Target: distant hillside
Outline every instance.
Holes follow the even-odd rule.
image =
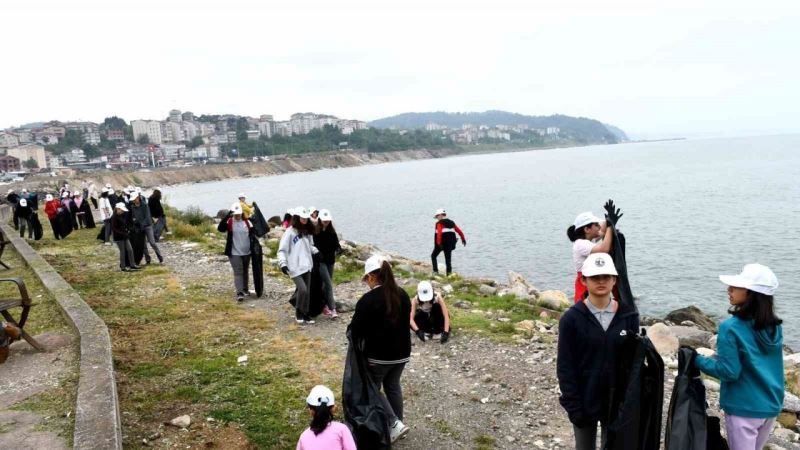
[[[602,141],[609,141],[608,137],[613,136],[615,141],[628,140],[623,130],[596,120],[587,118],[579,118],[562,115],[540,116],[530,116],[509,112],[492,110],[484,112],[455,113],[443,112],[405,113],[372,121],[370,125],[377,128],[388,128],[393,127],[410,129],[423,128],[430,123],[434,123],[452,128],[459,128],[465,124],[494,126],[501,125],[527,125],[533,128],[559,127],[563,133],[570,135],[578,139],[591,142]]]

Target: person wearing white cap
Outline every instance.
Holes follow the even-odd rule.
[[[307,209],[309,213],[311,222],[316,226],[317,224],[318,226],[318,219],[320,211],[320,210],[313,206],[312,206]]]
[[[430,281],[420,281],[417,287],[417,294],[411,302],[411,320],[410,324],[412,331],[414,331],[420,340],[424,342],[426,338],[431,338],[432,335],[441,334],[440,343],[444,344],[449,340],[450,330],[450,322],[449,311],[442,295],[435,291]]]
[[[240,203],[242,209],[242,213],[245,220],[248,220],[252,215],[254,211],[253,206],[246,201],[246,196],[244,192],[238,193],[238,200]]]
[[[120,257],[120,270],[125,272],[130,271],[136,271],[141,268],[136,264],[133,249],[130,240],[130,224],[127,216],[129,211],[124,202],[118,202],[115,206],[115,211],[111,221],[113,240],[118,246]]]
[[[13,214],[18,206],[19,199],[19,195],[15,193],[13,189],[9,189],[7,193],[6,199],[11,206],[12,207],[13,221],[14,229],[17,230],[19,226],[18,221],[16,214]]]
[[[53,230],[55,240],[60,240],[62,237],[60,233],[56,218],[60,208],[61,208],[61,204],[59,200],[54,198],[52,194],[46,194],[45,201],[45,206],[44,211],[47,216]]]
[[[466,247],[466,238],[462,231],[451,219],[447,218],[447,212],[443,209],[438,209],[434,217],[437,221],[435,225],[435,231],[434,248],[431,256],[433,272],[438,275],[438,255],[444,251],[446,267],[446,274],[450,275],[452,271],[451,258],[452,251],[456,248],[457,240],[456,234],[460,237],[462,244]]]
[[[34,214],[34,210],[30,206],[27,199],[20,197],[17,207],[14,211],[14,215],[19,225],[20,238],[24,238],[26,229],[27,229],[28,239],[33,239],[33,232],[34,234],[32,219],[32,215]]]
[[[286,230],[280,241],[277,253],[279,267],[283,273],[289,276],[296,285],[295,298],[295,318],[297,323],[313,325],[314,321],[309,314],[310,310],[310,299],[311,273],[314,266],[313,255],[318,253],[318,249],[313,245],[313,227],[309,220],[309,214],[306,209],[299,207],[294,210],[291,227]]]
[[[147,265],[151,263],[151,256],[148,247],[152,248],[159,262],[163,264],[164,260],[159,247],[156,242],[154,233],[153,220],[150,214],[150,210],[146,199],[137,187],[132,196],[131,201],[129,206],[133,220],[134,230],[138,232],[143,233],[146,241],[142,243],[144,257]]]
[[[315,246],[319,251],[320,257],[320,261],[318,273],[321,279],[326,301],[326,305],[323,309],[323,314],[335,318],[339,317],[336,310],[333,281],[334,268],[336,257],[341,251],[341,247],[338,236],[332,222],[332,214],[326,209],[319,211],[319,219],[317,229],[318,232],[313,236]]]
[[[160,241],[161,235],[163,232],[169,233],[164,209],[161,203],[162,194],[160,189],[154,189],[148,200],[148,206],[150,210],[151,216],[154,222],[154,225],[153,229],[156,243]]]
[[[333,420],[336,409],[334,394],[327,386],[317,385],[311,390],[306,399],[308,410],[312,418],[310,425],[301,435],[296,447],[297,450],[356,450],[356,445],[349,428],[340,422]]]
[[[603,253],[609,253],[612,247],[613,241],[613,229],[607,226],[605,221],[599,218],[592,213],[587,211],[579,214],[567,231],[567,236],[573,244],[572,249],[573,264],[577,273],[575,279],[574,287],[575,287],[574,299],[575,303],[582,301],[587,294],[586,287],[581,281],[582,277],[581,270],[583,263],[590,254]]]
[[[86,200],[83,197],[83,193],[79,190],[75,190],[72,203],[73,213],[75,218],[75,222],[80,230],[86,226],[84,204]]]
[[[390,434],[391,443],[395,441],[409,432],[409,428],[403,424],[403,397],[400,379],[404,368],[410,357],[411,346],[409,330],[411,304],[408,294],[397,285],[389,262],[378,254],[366,259],[363,280],[371,289],[358,300],[349,328],[353,342],[363,342],[363,353],[369,363],[367,369],[370,377],[377,385],[382,386],[385,394],[380,397],[385,411],[389,414]]]
[[[110,195],[114,191],[108,187],[107,188],[103,188],[100,197],[98,207],[100,214],[100,218],[103,223],[103,240],[105,245],[111,245],[110,241],[111,233],[111,220],[113,216],[113,210]]]
[[[576,450],[596,450],[597,422],[601,424],[603,445],[606,441],[607,427],[610,421],[608,400],[616,377],[616,370],[621,344],[627,331],[639,331],[639,315],[634,306],[615,301],[612,294],[618,274],[611,256],[606,253],[593,253],[586,258],[581,268],[582,280],[587,287],[588,297],[569,308],[559,320],[557,373],[561,395],[559,400],[573,426]]]
[[[248,277],[252,253],[252,241],[257,239],[251,222],[244,218],[241,204],[237,201],[231,205],[228,216],[218,224],[218,231],[227,233],[225,249],[224,253],[229,259],[234,277],[234,285],[236,292],[236,300],[240,302],[244,301],[244,297],[249,294]]]
[[[729,312],[732,316],[719,325],[716,356],[710,357],[695,354],[694,366],[702,372],[720,380],[720,406],[724,412],[728,441],[731,450],[761,450],[766,443],[776,419],[783,407],[785,388],[783,357],[782,321],[774,312],[774,295],[779,285],[777,277],[768,267],[760,264],[746,264],[739,275],[723,275],[718,278],[727,286],[728,300],[731,306]]]

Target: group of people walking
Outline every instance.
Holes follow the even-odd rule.
[[[573,260],[577,272],[574,297],[576,303],[564,313],[559,323],[557,372],[561,394],[560,401],[573,425],[576,450],[596,450],[598,423],[601,430],[601,444],[605,449],[611,418],[609,399],[620,374],[619,364],[623,357],[621,344],[627,334],[639,334],[640,318],[635,305],[618,301],[614,294],[615,285],[620,281],[614,258],[608,253],[613,251],[614,228],[622,215],[617,212],[603,220],[589,212],[579,214],[566,232],[573,243]],[[692,348],[690,365],[700,372],[721,380],[720,405],[725,414],[727,442],[731,450],[760,450],[765,446],[776,418],[782,409],[784,393],[782,322],[774,312],[774,296],[779,284],[776,275],[767,267],[760,264],[746,264],[739,275],[721,275],[718,279],[727,286],[730,317],[719,325],[716,354],[711,357],[700,355]]]

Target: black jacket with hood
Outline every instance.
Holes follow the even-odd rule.
[[[561,392],[560,403],[568,414],[571,422],[581,428],[599,420],[607,424],[610,392],[615,375],[620,347],[625,338],[621,333],[623,331],[636,333],[639,328],[639,313],[629,305],[618,303],[618,309],[609,326],[608,330],[604,331],[600,323],[584,303],[580,302],[569,308],[561,318],[559,325],[557,372]]]

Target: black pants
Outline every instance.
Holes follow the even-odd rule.
[[[53,230],[54,236],[56,240],[58,240],[62,238],[59,233],[58,230],[57,220],[54,218],[53,219],[49,219],[49,221]]]
[[[452,271],[451,260],[452,249],[441,247],[443,246],[435,246],[431,256],[433,271],[438,273],[438,263],[437,259],[439,254],[443,251],[445,256],[446,270],[446,274],[450,275]]]
[[[414,320],[419,329],[426,333],[433,334],[441,334],[444,330],[445,321],[440,304],[434,304],[430,312],[427,313],[418,309],[414,317]]]
[[[383,386],[383,394],[380,399],[383,404],[384,409],[389,416],[389,425],[392,426],[396,420],[403,421],[403,395],[400,380],[405,364],[404,362],[397,364],[369,364],[368,369],[368,373],[371,380],[379,386]]]

